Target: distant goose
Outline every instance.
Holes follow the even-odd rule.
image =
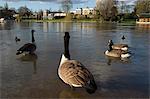
[[[34,32],[36,31],[33,30],[31,31],[32,35],[32,43],[27,43],[23,45],[19,50],[18,48],[16,55],[23,54],[32,54],[36,49],[35,41],[34,36]]]
[[[125,39],[124,34],[121,39],[124,40]]]
[[[105,51],[105,55],[113,57],[117,57],[124,58],[129,58],[131,56],[130,52],[122,50],[117,49],[113,49],[112,46],[109,45],[109,46],[108,50]]]
[[[84,65],[79,62],[80,61],[72,60],[70,59],[69,48],[69,41],[70,37],[68,32],[65,32],[64,41],[64,55],[63,53],[61,59],[60,64],[58,70],[58,74],[59,76],[64,82],[72,87],[84,87],[88,93],[94,93],[96,91],[97,87],[96,83],[95,83],[93,75],[90,73],[88,69],[83,66]]]
[[[16,35],[15,40],[16,42],[21,41]]]
[[[128,45],[126,44],[114,44],[112,40],[109,40],[108,45],[108,46],[112,46],[112,49],[117,49],[127,51],[128,49]]]

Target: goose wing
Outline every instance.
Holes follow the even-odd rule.
[[[30,43],[26,43],[28,44],[25,44],[20,48],[16,51],[28,51],[26,52],[31,51],[36,49],[36,48],[35,44]]]
[[[122,52],[123,51],[116,49],[111,50],[108,54],[108,56],[119,57],[121,56]]]
[[[80,85],[82,86],[87,84],[90,79],[94,80],[93,79],[93,78],[92,74],[79,62],[74,60],[70,60],[62,64],[62,66],[60,68],[60,74],[63,81],[68,84],[72,86],[73,85]]]
[[[113,47],[123,48],[124,47],[128,47],[128,45],[126,44],[114,44]]]

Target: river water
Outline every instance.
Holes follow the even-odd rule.
[[[0,23],[0,88],[0,94],[1,98],[18,99],[27,99],[36,98],[40,99],[55,98],[114,98],[149,98],[149,63],[150,33],[150,25],[122,25],[113,23],[103,24],[83,22],[84,23],[61,23],[63,22],[49,23],[45,22],[39,23],[23,22],[19,23],[11,22],[5,23]],[[58,76],[57,71],[60,59],[60,57],[63,52],[63,38],[65,30],[66,31],[70,32],[70,50],[71,58],[78,60],[87,67],[94,77],[98,87],[97,91],[93,94],[89,94],[82,88],[78,88],[72,89],[61,80]],[[111,39],[116,43],[125,43],[130,46],[129,50],[131,51],[132,55],[128,60],[122,60],[105,56],[103,51],[107,50],[107,42]],[[35,31],[35,40],[37,47],[34,55],[28,55],[20,59],[16,54],[17,49],[27,42],[31,42],[31,31],[33,28]],[[19,42],[15,42],[15,38],[16,36],[22,40]],[[124,35],[126,39],[122,41],[121,37]]]

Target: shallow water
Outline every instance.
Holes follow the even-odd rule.
[[[20,23],[10,22],[5,24],[0,23],[0,58],[1,62],[0,67],[0,94],[1,98],[17,99],[28,98],[28,99],[33,98],[91,98],[95,97],[100,98],[114,98],[118,97],[131,98],[149,98],[149,55],[150,41],[149,43],[150,35],[150,26],[146,25],[124,26],[117,24],[109,24],[87,23],[49,23],[45,22],[41,23],[34,23],[24,22]],[[57,74],[57,70],[59,63],[61,54],[63,53],[63,37],[65,31],[69,31],[71,36],[70,41],[70,53],[72,59],[80,60],[91,72],[93,74],[98,87],[97,91],[93,94],[88,94],[84,89],[80,88],[76,88],[73,90],[67,85],[60,80]],[[110,38],[116,43],[126,43],[130,46],[130,50],[133,56],[130,59],[126,60],[115,59],[104,55],[104,51],[107,50],[107,43]],[[16,50],[24,44],[31,41],[31,29],[35,29],[35,37],[37,49],[34,55],[29,55],[25,57],[21,58],[16,56]],[[19,37],[21,41],[16,43],[15,40],[15,36]],[[124,35],[126,39],[122,41],[121,37]]]

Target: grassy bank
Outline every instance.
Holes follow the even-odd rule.
[[[36,19],[26,19],[26,20],[22,20],[23,22],[26,22],[27,21],[27,22],[100,22],[101,23],[101,22],[95,19],[73,19],[73,20],[67,20],[65,18],[64,19],[52,19],[52,20],[44,19],[44,20],[36,20]],[[115,23],[117,23],[117,25],[124,25],[124,26],[128,26],[128,25],[135,25],[136,24],[136,21],[135,20],[125,20],[125,21],[121,21],[120,23],[116,22]],[[104,21],[102,23],[112,23],[110,21]],[[113,23],[114,23],[114,22]]]
[[[131,25],[135,25],[136,23],[136,21],[132,19],[133,20],[129,19],[128,20],[120,21],[122,22],[118,23],[118,25],[122,25],[126,26]]]
[[[46,19],[42,20],[30,19],[25,19],[27,20],[22,20],[22,21],[35,22],[96,22],[96,20],[92,19],[79,19],[81,20],[77,19],[70,20],[62,19],[54,19],[50,20]]]

